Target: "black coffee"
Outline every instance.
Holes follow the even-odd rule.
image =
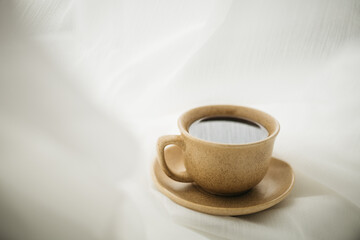
[[[228,144],[242,144],[254,142],[264,139],[268,136],[268,131],[261,125],[255,122],[244,119],[234,117],[222,116],[217,116],[213,117],[209,117],[198,120],[191,124],[189,128],[189,132],[192,136],[208,141],[217,143]]]

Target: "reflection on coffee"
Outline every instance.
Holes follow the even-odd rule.
[[[225,116],[214,116],[200,119],[191,124],[189,128],[189,132],[192,136],[208,141],[217,143],[228,144],[244,144],[248,143],[255,142],[265,139],[268,135],[268,131],[261,125],[255,122],[240,118]]]

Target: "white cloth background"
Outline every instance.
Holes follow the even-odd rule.
[[[146,1],[110,0],[102,1],[17,0],[0,1],[0,239],[275,239],[359,239],[360,233],[360,3],[355,0],[200,1]],[[275,145],[274,156],[289,162],[296,172],[296,184],[291,194],[285,201],[264,212],[243,217],[217,217],[196,212],[177,205],[158,192],[151,183],[150,167],[155,155],[155,143],[158,136],[177,133],[176,118],[189,108],[208,104],[232,104],[256,107],[270,113],[280,121],[281,129]]]

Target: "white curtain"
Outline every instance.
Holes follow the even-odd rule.
[[[107,0],[103,1],[16,0],[0,2],[0,239],[50,239],[211,239],[356,239],[360,237],[360,99],[360,5],[358,0],[316,0],[232,1],[228,0],[192,1],[149,1]],[[158,192],[151,182],[150,167],[155,155],[155,142],[160,135],[177,133],[176,120],[179,115],[190,108],[209,104],[231,104],[255,107],[270,113],[279,120],[281,127],[273,155],[292,164],[296,174],[296,184],[290,196],[280,204],[263,212],[243,217],[220,217],[199,213],[177,205]]]

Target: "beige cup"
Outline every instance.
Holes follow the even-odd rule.
[[[159,163],[165,173],[174,180],[181,182],[193,182],[198,186],[210,193],[222,195],[234,195],[239,194],[250,189],[259,183],[265,175],[269,166],[275,139],[280,129],[279,123],[271,116],[261,111],[247,107],[227,105],[211,105],[192,109],[181,115],[178,121],[178,126],[182,135],[170,135],[159,137],[157,146]],[[268,137],[260,141],[244,144],[220,144],[203,140],[190,135],[188,129],[192,123],[199,119],[212,116],[227,116],[243,118],[257,122],[266,128],[269,134]],[[164,155],[164,150],[166,146],[172,144],[176,145],[182,149],[186,171],[182,172],[176,172],[171,170],[166,163]]]

